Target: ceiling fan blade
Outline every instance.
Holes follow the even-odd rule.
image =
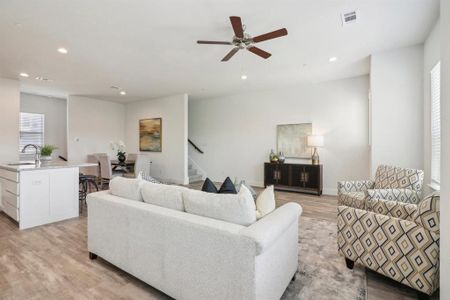
[[[222,60],[222,62],[226,62],[227,61],[239,51],[241,49],[238,47],[236,47],[232,49]]]
[[[236,37],[240,38],[244,38],[243,28],[241,20],[241,18],[237,16],[230,16],[230,20]]]
[[[232,43],[231,42],[219,41],[208,41],[198,40],[197,43],[200,44],[213,44],[228,45],[232,45]]]
[[[253,47],[248,47],[247,50],[265,59],[269,58],[271,55],[271,54],[257,47],[251,46]]]
[[[271,32],[257,36],[253,38],[252,39],[254,43],[258,43],[259,42],[276,38],[284,36],[288,34],[287,29],[285,28],[284,28]]]

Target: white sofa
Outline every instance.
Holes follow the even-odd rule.
[[[298,221],[302,211],[301,206],[295,203],[286,204],[249,226],[244,226],[159,206],[115,196],[108,191],[102,191],[88,195],[88,248],[91,260],[99,256],[152,286],[177,299],[279,299],[296,273],[298,265]]]

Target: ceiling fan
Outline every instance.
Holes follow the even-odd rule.
[[[269,58],[271,54],[253,45],[256,43],[284,36],[288,34],[287,30],[288,29],[284,28],[260,35],[255,37],[251,37],[250,35],[245,32],[245,27],[242,23],[241,18],[237,16],[230,16],[231,25],[232,25],[234,33],[235,34],[231,42],[223,41],[208,41],[200,40],[196,42],[199,44],[210,44],[229,45],[233,45],[234,47],[222,60],[222,62],[226,62],[232,57],[240,50],[245,49],[265,59]]]

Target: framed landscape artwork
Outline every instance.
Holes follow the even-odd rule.
[[[162,152],[162,118],[154,118],[150,119],[144,119],[139,121],[139,147],[140,151],[157,152]]]
[[[312,134],[312,123],[303,123],[299,124],[293,124],[277,125],[277,146],[278,152],[282,152],[286,158],[310,158],[311,156],[310,148],[307,145],[307,136]]]

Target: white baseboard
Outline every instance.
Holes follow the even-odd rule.
[[[335,188],[323,188],[323,194],[326,195],[337,196],[337,189]]]

